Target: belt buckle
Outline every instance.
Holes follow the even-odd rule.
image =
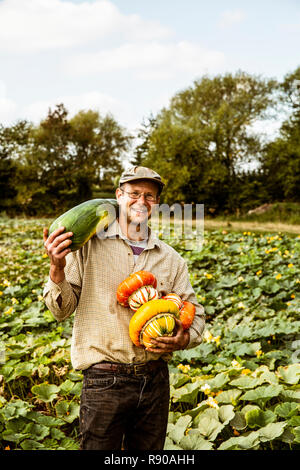
[[[143,374],[143,371],[139,372],[140,369],[145,367],[145,364],[133,364],[133,374],[135,375],[139,375]]]

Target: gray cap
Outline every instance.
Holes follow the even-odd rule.
[[[119,180],[119,185],[120,185],[124,183],[129,182],[129,183],[134,181],[144,179],[152,181],[158,183],[159,187],[160,187],[160,191],[162,191],[164,184],[161,179],[160,175],[153,170],[146,167],[138,166],[134,166],[129,169],[124,171],[121,176]]]

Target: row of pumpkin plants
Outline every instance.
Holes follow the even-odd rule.
[[[299,299],[300,275],[299,266],[300,238],[281,234],[259,234],[251,232],[237,233],[220,231],[207,233],[200,253],[180,251],[180,240],[174,246],[186,257],[191,274],[191,279],[199,300],[205,307],[207,319],[203,343],[195,349],[177,352],[170,367],[171,383],[171,410],[166,449],[300,449],[300,374]]]
[[[300,389],[299,286],[300,282],[299,259],[300,237],[281,234],[260,234],[215,231],[205,232],[202,250],[185,250],[186,246],[173,232],[167,241],[185,257],[199,302],[204,305],[207,316],[206,328],[202,344],[193,349],[177,352],[170,363],[170,413],[165,449],[300,449]],[[1,219],[0,227],[0,449],[79,449],[78,420],[82,375],[72,369],[69,352],[72,326],[72,318],[58,324],[46,307],[42,298],[43,286],[48,274],[49,262],[43,251],[41,236],[45,220],[20,220]]]

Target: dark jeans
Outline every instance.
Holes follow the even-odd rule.
[[[129,375],[89,368],[84,373],[83,387],[81,397],[80,418],[81,450],[118,450],[122,448],[126,450],[163,450],[168,419],[169,403],[169,374],[167,364],[163,364],[160,368],[146,375]]]

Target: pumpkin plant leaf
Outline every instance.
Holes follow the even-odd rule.
[[[182,437],[179,444],[182,449],[187,450],[212,450],[213,448],[213,443],[204,438],[199,429],[191,429],[187,434]]]
[[[272,422],[276,419],[276,415],[270,410],[264,411],[260,409],[254,409],[245,413],[245,419],[247,424],[250,428],[261,427],[262,427]]]
[[[264,442],[276,439],[277,438],[283,433],[284,429],[287,424],[286,422],[278,422],[274,423],[270,423],[264,427],[259,430],[259,433],[260,439],[263,443]]]
[[[245,450],[250,449],[259,445],[259,435],[258,431],[254,431],[245,436],[243,435],[236,437],[234,437],[230,438],[222,443],[218,448],[218,450],[241,450],[239,449]]]
[[[78,403],[70,402],[63,400],[64,401],[59,401],[55,406],[56,413],[58,417],[69,423],[72,423],[75,419],[79,417],[79,405]]]
[[[37,396],[37,398],[43,401],[44,402],[50,402],[54,400],[57,396],[58,393],[60,389],[59,387],[53,384],[41,383],[43,384],[35,385],[31,388],[32,393]]]

